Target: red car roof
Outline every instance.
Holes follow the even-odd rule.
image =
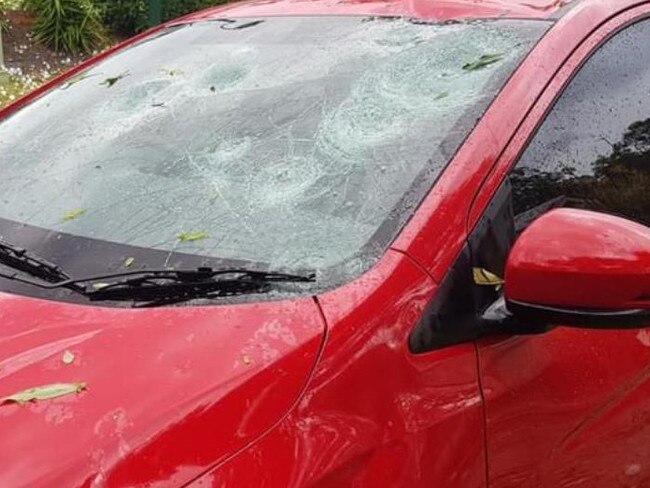
[[[523,17],[535,18],[550,17],[566,6],[578,2],[570,0],[252,0],[205,10],[185,17],[183,21],[214,18],[224,16],[262,16],[295,15],[391,15],[444,20],[456,18]]]

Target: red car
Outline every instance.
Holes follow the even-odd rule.
[[[93,58],[0,112],[0,290],[0,487],[488,487],[650,487],[650,329],[650,253],[650,27],[650,2],[637,0],[443,0],[325,1],[270,0],[234,4],[200,12],[156,28]]]

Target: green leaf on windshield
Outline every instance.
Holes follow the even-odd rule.
[[[129,76],[129,72],[127,71],[115,77],[110,77],[105,79],[101,84],[106,86],[109,88],[116,84],[117,82],[126,77]]]
[[[478,60],[468,63],[463,66],[463,70],[468,71],[475,71],[480,70],[501,60],[504,54],[496,53],[490,54],[485,54],[481,56]]]
[[[193,231],[189,232],[182,232],[177,236],[180,241],[185,242],[191,242],[205,239],[209,236],[206,232],[202,231]]]
[[[73,220],[85,214],[85,210],[80,208],[73,208],[75,209],[71,209],[64,213],[62,217],[62,221],[64,222],[68,221]]]
[[[449,92],[446,91],[441,93],[434,98],[434,100],[438,100],[446,98],[449,96]]]
[[[11,403],[16,403],[23,405],[26,403],[39,400],[46,400],[72,394],[78,393],[86,389],[86,384],[81,382],[77,383],[61,383],[53,384],[31,388],[0,399],[0,404]]]
[[[135,258],[131,257],[129,257],[124,260],[123,265],[126,268],[130,268],[135,262]]]

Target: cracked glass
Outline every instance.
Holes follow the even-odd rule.
[[[0,123],[0,168],[4,182],[0,205],[0,218],[69,235],[144,248],[268,264],[272,268],[322,270],[355,261],[363,268],[378,257],[418,204],[520,60],[548,26],[548,22],[504,20],[438,24],[391,18],[334,17],[294,18],[222,19],[176,26],[113,55],[60,84]],[[387,240],[372,241],[386,227]]]

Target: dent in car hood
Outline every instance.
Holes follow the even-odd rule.
[[[0,405],[0,433],[3,447],[0,453],[0,486],[22,487],[59,486],[180,486],[254,439],[279,420],[299,396],[314,365],[325,325],[315,302],[311,298],[292,301],[195,308],[168,308],[141,310],[89,307],[0,294],[0,398],[28,388],[52,383],[85,382],[88,389],[80,393],[24,405],[8,404]],[[62,360],[67,350],[75,356],[71,365]]]

